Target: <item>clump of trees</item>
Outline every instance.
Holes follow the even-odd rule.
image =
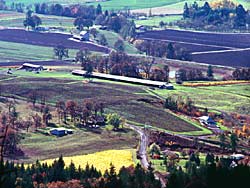
[[[62,45],[57,45],[59,46],[54,47],[54,54],[56,58],[57,56],[58,60],[62,60],[64,58],[62,57],[68,58],[69,57],[68,53],[68,49]]]
[[[100,117],[103,117],[104,109],[104,104],[102,103],[95,102],[91,100],[84,100],[80,103],[77,102],[72,100],[69,100],[65,102],[63,101],[58,101],[56,104],[56,110],[59,120],[59,122],[62,122],[67,123],[69,119],[72,122],[77,123],[82,125],[86,125],[90,122],[92,122],[92,124],[98,124],[98,119],[100,119]]]
[[[208,80],[208,78],[204,76],[203,72],[201,71],[203,70],[197,69],[184,69],[182,68],[177,71],[176,72],[176,76],[175,74],[177,84],[178,83],[182,83],[184,81],[201,81]],[[211,76],[211,73],[208,74]]]
[[[183,16],[184,20],[176,22],[178,26],[185,27],[190,27],[198,29],[216,30],[241,29],[246,29],[247,24],[249,24],[250,19],[250,15],[241,4],[237,5],[232,2],[233,1],[224,0],[222,1],[215,1],[211,3],[205,2],[203,6],[199,6],[197,2],[194,2],[191,6],[185,3],[183,12]]]
[[[171,97],[166,98],[166,99],[164,103],[164,107],[173,111],[180,112],[190,116],[195,116],[199,117],[203,115],[207,115],[207,110],[201,111],[196,107],[195,106],[193,102],[189,97],[187,98],[186,99],[179,96],[180,97],[175,98]]]
[[[122,128],[125,122],[125,120],[117,114],[115,113],[110,113],[112,114],[108,114],[107,117],[107,124],[112,125],[114,128],[114,130],[118,130],[121,126]]]
[[[233,79],[238,80],[250,80],[250,68],[244,68],[240,69],[238,68],[234,70],[232,74]]]
[[[123,38],[131,38],[135,37],[136,34],[135,29],[136,31],[135,23],[132,21],[127,19],[127,14],[122,12],[118,14],[114,12],[110,11],[103,11],[101,6],[99,3],[96,7],[92,5],[88,6],[84,5],[77,5],[63,6],[60,4],[50,4],[44,3],[40,4],[38,3],[36,4],[35,5],[35,12],[39,14],[42,14],[53,15],[71,17],[76,18],[74,22],[74,27],[75,25],[78,30],[89,29],[93,24],[100,25],[108,27],[106,28],[120,34]]]
[[[159,57],[163,57],[171,59],[175,59],[187,61],[191,61],[192,59],[191,54],[186,50],[185,49],[173,44],[174,43],[168,43],[160,41],[143,40],[136,43],[136,45],[137,49],[141,51],[146,53],[146,55],[150,56]]]
[[[195,154],[190,155],[189,161],[187,163],[185,172],[182,168],[176,168],[173,170],[168,178],[168,182],[167,187],[170,188],[181,188],[186,187],[193,188],[191,187],[208,188],[212,188],[227,187],[232,188],[236,186],[244,187],[248,180],[246,179],[250,178],[250,172],[249,174],[250,167],[248,166],[239,164],[233,167],[231,164],[232,160],[223,158],[219,158],[210,153],[208,153],[205,160],[206,164],[200,164],[199,155]],[[236,178],[239,182],[235,182]]]
[[[18,156],[22,156],[24,154],[20,148],[19,149],[18,144],[20,141],[21,137],[18,133],[18,129],[22,126],[22,121],[19,117],[19,113],[16,111],[16,107],[14,102],[9,100],[6,104],[7,112],[2,112],[0,115],[0,162],[4,160],[2,159],[7,156],[9,157],[13,157],[14,158]]]
[[[6,2],[5,0],[0,0],[0,10],[6,10],[7,9]]]
[[[87,70],[90,68],[101,73],[107,73],[115,75],[125,76],[139,78],[143,78],[160,81],[164,81],[169,82],[169,66],[165,65],[161,67],[157,67],[154,59],[143,58],[139,58],[131,56],[123,52],[119,51],[113,51],[107,56],[97,56],[93,55],[87,50],[80,50],[76,56],[75,61],[81,63],[83,70]]]
[[[28,10],[26,14],[26,18],[23,22],[24,27],[27,28],[27,26],[29,30],[30,26],[33,30],[38,26],[42,24],[42,22],[40,18],[41,17],[39,17],[36,15],[31,15],[34,13],[30,10]]]

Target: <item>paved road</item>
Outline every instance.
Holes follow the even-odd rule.
[[[129,124],[125,124],[129,127],[137,132],[140,136],[140,137],[139,154],[141,159],[140,159],[141,161],[141,165],[146,169],[148,169],[149,165],[147,157],[147,152],[148,138],[143,129],[139,127]]]
[[[129,127],[137,132],[140,136],[140,140],[139,153],[141,164],[145,169],[148,169],[149,165],[148,159],[147,156],[148,137],[143,128],[129,124],[125,124]],[[166,183],[164,175],[163,177],[159,172],[157,172],[154,174],[156,179],[160,180],[162,187],[166,187]]]

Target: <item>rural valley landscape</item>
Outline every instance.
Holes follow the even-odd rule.
[[[0,188],[222,188],[249,187],[250,171],[250,0],[88,0],[0,0]]]

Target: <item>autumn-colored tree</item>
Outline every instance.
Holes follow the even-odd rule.
[[[66,111],[70,114],[71,118],[71,121],[75,121],[76,111],[77,103],[71,100],[70,100],[66,102]]]
[[[33,124],[35,128],[35,130],[38,130],[36,129],[42,126],[42,119],[36,112],[36,114],[32,116],[33,120]]]

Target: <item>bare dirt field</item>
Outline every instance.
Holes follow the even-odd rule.
[[[139,35],[139,38],[149,40],[159,40],[173,43],[179,46],[184,48],[191,53],[194,53],[192,56],[194,61],[201,63],[213,64],[220,65],[238,67],[236,66],[246,67],[250,67],[249,57],[250,57],[250,50],[241,50],[242,49],[246,49],[250,48],[250,34],[235,34],[203,32],[197,32],[178,30],[173,30],[169,29],[162,31],[153,31],[145,32]],[[212,52],[214,53],[194,54],[196,52]],[[226,50],[232,50],[231,52],[227,52]],[[240,51],[232,51],[234,50],[238,50]]]
[[[68,34],[54,33],[44,33],[29,31],[27,31],[19,29],[2,29],[4,30],[0,30],[0,40],[3,41],[20,43],[36,45],[52,47],[54,47],[58,45],[62,45],[70,49],[83,49],[87,48],[91,51],[95,51],[99,52],[108,53],[109,49],[104,47],[98,46],[90,43],[82,42],[76,42],[72,40],[67,40],[72,36]]]

